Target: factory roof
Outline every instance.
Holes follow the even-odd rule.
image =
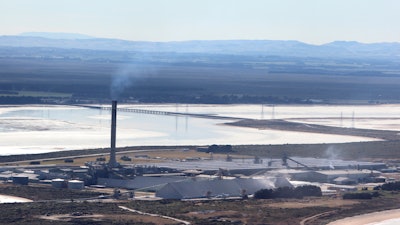
[[[337,182],[352,181],[354,181],[356,180],[346,177],[338,177],[336,178],[332,181]]]
[[[127,180],[116,179],[102,178],[98,178],[98,183],[96,184],[103,185],[109,187],[114,187],[130,189],[137,189],[150,188],[154,187],[155,188],[159,188],[156,186],[163,185],[164,185],[171,182],[182,181],[187,179],[189,178],[181,176],[171,177],[173,176],[167,177],[152,177],[138,176],[133,179]]]
[[[245,179],[237,178],[239,179],[221,180],[217,179],[213,180],[192,181],[184,182],[178,182],[170,183],[166,185],[162,188],[156,192],[156,196],[169,199],[189,199],[193,198],[214,197],[218,196],[231,197],[237,197],[242,195],[243,193],[248,194],[253,194],[257,191],[263,189],[272,189],[278,187],[287,186],[291,186],[287,179],[282,177],[272,177],[274,178],[256,179]]]
[[[33,180],[37,180],[39,175],[31,173],[17,173],[10,171],[7,171],[0,173],[0,179],[2,180],[11,179],[13,177],[28,177],[28,179]]]
[[[378,174],[382,174],[378,171],[364,170],[357,170],[354,169],[350,170],[323,170],[315,171],[315,172],[326,175],[340,175],[357,174],[371,174],[369,173]]]
[[[280,159],[261,158],[262,162],[258,164],[254,163],[254,159],[233,159],[232,161],[228,161],[221,159],[207,160],[189,161],[173,161],[156,163],[152,164],[159,167],[164,167],[177,169],[182,170],[189,170],[193,169],[206,171],[209,170],[219,170],[220,168],[230,170],[253,169],[285,169],[286,167],[282,165],[282,160]],[[383,163],[363,162],[359,161],[352,161],[336,160],[316,158],[310,158],[290,157],[293,159],[309,167],[326,169],[327,168],[345,169],[350,168],[359,168],[374,169],[386,167],[387,166]],[[294,168],[305,168],[292,161],[288,160],[287,162],[289,167]]]
[[[275,170],[266,172],[266,174],[295,174],[308,173],[313,172],[309,170],[295,169],[279,169]]]

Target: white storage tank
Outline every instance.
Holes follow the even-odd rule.
[[[68,181],[68,189],[80,190],[84,189],[84,183],[83,181],[75,180],[72,180]]]
[[[66,187],[66,184],[64,179],[54,179],[51,181],[52,187],[57,188],[62,188]]]

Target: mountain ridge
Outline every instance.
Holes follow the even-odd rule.
[[[133,41],[117,39],[98,38],[87,36],[82,36],[82,38],[66,38],[62,39],[34,36],[28,36],[24,35],[10,36],[0,36],[0,47],[40,47],[51,48],[74,49],[100,50],[115,51],[160,52],[193,53],[232,54],[249,54],[286,56],[309,57],[400,57],[400,43],[395,42],[393,43],[386,42],[380,43],[362,43],[354,41],[336,41],[320,45],[309,44],[295,40],[201,40],[181,41],[161,42],[139,41]],[[79,34],[67,34],[72,36]]]

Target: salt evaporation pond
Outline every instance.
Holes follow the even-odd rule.
[[[110,111],[71,106],[24,105],[22,106],[6,106],[0,107],[0,155],[40,153],[54,151],[108,147],[110,143]],[[209,119],[133,113],[120,111],[118,114],[117,147],[131,146],[172,145],[247,144],[289,144],[312,143],[336,143],[370,141],[375,139],[368,138],[338,135],[318,134],[271,130],[262,130],[222,125],[230,120]],[[141,104],[139,105],[119,105],[120,108],[135,108],[175,112],[210,114],[234,117],[260,119],[288,119],[295,121],[323,124],[337,126],[352,126],[360,128],[383,129],[397,130],[400,126],[400,120],[396,117],[400,112],[400,105],[346,106],[287,106],[255,105],[213,105]],[[344,119],[348,117],[355,119]]]

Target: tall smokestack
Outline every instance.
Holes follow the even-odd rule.
[[[116,157],[116,125],[117,107],[117,101],[113,100],[112,103],[112,108],[111,115],[112,113],[111,124],[111,146],[110,155],[109,166],[111,167],[115,167],[117,166]]]

